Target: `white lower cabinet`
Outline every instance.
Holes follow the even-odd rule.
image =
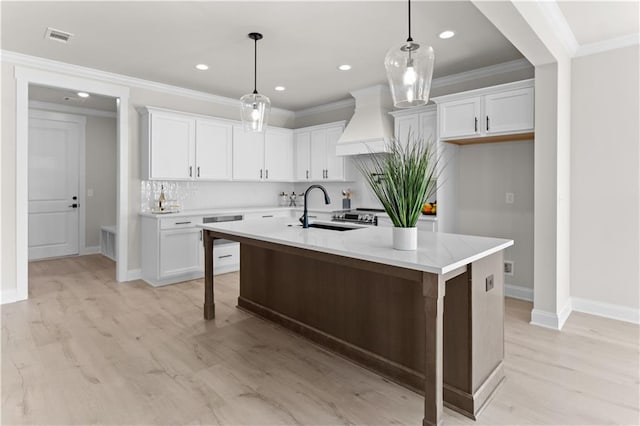
[[[199,274],[202,270],[201,257],[200,252],[203,251],[201,239],[201,231],[197,228],[189,229],[162,230],[160,233],[160,259],[159,266],[161,279],[166,279],[176,276],[181,276],[187,274]]]
[[[204,277],[204,251],[202,237],[202,230],[195,225],[202,222],[202,217],[179,217],[171,219],[142,216],[142,279],[153,286],[162,286]],[[223,240],[216,240],[214,247],[214,274],[228,273],[239,270],[239,243]]]

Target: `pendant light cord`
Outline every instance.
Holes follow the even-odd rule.
[[[408,0],[408,37],[407,42],[412,42],[413,40],[411,36],[411,0]]]
[[[254,39],[254,89],[253,94],[258,94],[257,89],[257,39]]]

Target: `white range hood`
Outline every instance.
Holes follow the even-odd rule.
[[[336,146],[336,154],[340,156],[366,154],[386,152],[386,144],[393,136],[393,118],[388,114],[392,109],[393,104],[389,88],[385,85],[378,85],[351,92],[355,100],[355,112],[345,129]]]

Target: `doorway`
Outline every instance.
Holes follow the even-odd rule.
[[[129,280],[127,260],[128,225],[127,220],[128,212],[129,158],[128,127],[129,113],[129,87],[88,78],[19,66],[15,66],[16,88],[16,217],[15,261],[16,269],[16,291],[6,301],[26,300],[28,296],[28,260],[29,246],[28,215],[29,211],[28,188],[29,183],[28,172],[29,110],[29,85],[35,85],[72,90],[80,90],[104,96],[109,96],[116,99],[117,144],[116,225],[118,258],[116,264],[116,280],[120,282]]]
[[[117,154],[117,104],[115,98],[86,92],[33,85],[29,85],[29,260],[63,256],[102,253],[116,261],[116,251],[114,246],[108,253],[103,251],[103,229],[115,229],[116,219]]]

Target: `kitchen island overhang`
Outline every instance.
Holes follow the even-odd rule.
[[[240,292],[238,307],[284,326],[337,353],[425,395],[425,426],[442,422],[442,404],[473,418],[478,415],[503,379],[503,318],[504,314],[502,251],[514,243],[510,240],[428,232],[420,233],[418,251],[404,252],[391,249],[391,228],[369,227],[341,232],[321,229],[303,229],[289,219],[265,219],[203,226],[205,251],[205,319],[212,319],[215,315],[213,292],[213,240],[220,238],[241,242]]]

